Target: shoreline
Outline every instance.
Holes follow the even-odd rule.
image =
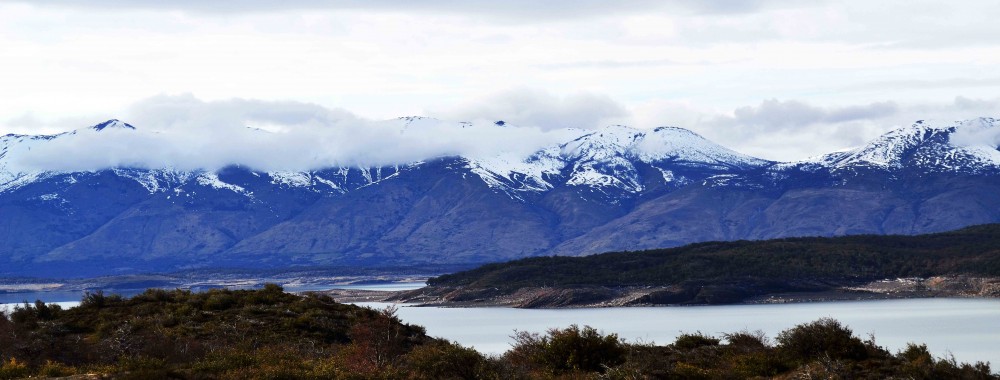
[[[639,286],[617,287],[609,286],[537,287],[508,290],[426,286],[409,290],[387,290],[331,288],[338,285],[357,285],[367,282],[357,278],[347,284],[324,284],[313,287],[298,288],[294,285],[286,287],[287,292],[296,294],[313,293],[326,294],[343,303],[372,302],[403,303],[419,307],[474,308],[502,307],[536,309],[604,308],[615,307],[650,307],[775,304],[932,298],[1000,298],[1000,278],[992,277],[957,276],[887,279],[842,285],[831,284],[806,290],[788,290],[789,286],[747,289],[746,284],[730,284],[707,283],[695,287],[669,286]],[[23,282],[12,286],[0,285],[0,295],[57,293],[81,291],[86,289],[68,289],[52,282],[29,284]],[[301,278],[296,283],[313,282]],[[242,279],[239,283],[244,286],[246,279]]]
[[[936,276],[927,278],[907,278],[878,280],[860,284],[844,285],[809,291],[770,291],[759,289],[757,294],[749,294],[738,299],[721,297],[714,298],[702,297],[700,293],[690,296],[691,292],[677,286],[639,287],[602,287],[598,286],[558,288],[551,287],[522,288],[509,291],[455,287],[436,287],[430,286],[408,291],[375,291],[340,289],[319,292],[329,295],[339,302],[375,302],[404,303],[419,307],[473,308],[484,307],[505,307],[531,309],[558,309],[624,307],[666,307],[677,306],[779,304],[849,301],[933,298],[977,298],[981,299],[1000,298],[1000,278],[961,276]],[[719,292],[719,288],[704,286],[699,289],[704,293],[706,289]]]

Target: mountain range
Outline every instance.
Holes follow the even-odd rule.
[[[861,147],[794,162],[774,162],[735,152],[682,128],[664,127],[645,131],[622,126],[573,131],[568,139],[526,155],[444,156],[394,165],[330,167],[305,171],[262,171],[235,164],[215,171],[121,166],[95,170],[45,170],[20,166],[18,157],[40,146],[83,135],[99,138],[106,133],[134,133],[140,129],[117,119],[58,135],[5,135],[0,140],[0,276],[95,275],[208,268],[272,268],[286,266],[387,266],[475,264],[546,255],[583,255],[603,252],[673,247],[700,241],[752,240],[797,236],[834,236],[858,234],[917,234],[950,230],[977,224],[1000,222],[1000,151],[994,142],[965,138],[1000,133],[1000,122],[989,117],[949,123],[921,122],[884,134]],[[403,128],[415,123],[446,123],[432,119],[409,117],[391,121]]]

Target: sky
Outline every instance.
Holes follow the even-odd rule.
[[[593,129],[616,123],[644,129],[666,126],[685,127],[732,149],[761,158],[790,161],[857,146],[885,132],[924,119],[951,120],[1000,116],[1000,1],[766,1],[620,1],[338,0],[234,1],[0,0],[0,133],[59,133],[118,117],[142,129],[201,135],[205,141],[191,153],[247,142],[227,137],[232,130],[259,126],[276,132],[274,155],[294,150],[373,147],[385,136],[371,130],[378,120],[417,115],[458,122],[504,120],[527,130],[504,141],[512,148],[547,144],[565,128]],[[498,139],[491,132],[419,145],[418,156],[465,151],[473,138]],[[339,144],[315,145],[316,128]],[[391,157],[396,146],[369,153]]]

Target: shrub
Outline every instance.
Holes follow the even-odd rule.
[[[719,346],[720,340],[711,336],[705,335],[699,331],[693,334],[683,334],[677,337],[673,346],[678,349],[687,351],[708,346]]]
[[[27,363],[21,362],[14,358],[13,357],[0,365],[0,379],[4,380],[9,379],[14,379],[27,377],[29,373]]]
[[[75,374],[77,370],[62,363],[54,362],[50,360],[43,365],[39,368],[38,373],[39,375],[47,377],[63,377]]]
[[[926,345],[922,344],[918,345],[917,344],[909,343],[906,348],[896,356],[903,361],[902,371],[907,375],[913,378],[929,378],[934,366],[934,359],[928,350]]]
[[[212,310],[219,311],[228,309],[236,304],[236,299],[232,295],[227,292],[215,292],[210,294],[209,294],[202,307],[206,310]]]
[[[867,350],[865,345],[861,340],[854,336],[851,330],[844,326],[840,322],[830,318],[823,318],[810,323],[802,324],[778,334],[776,338],[779,350],[793,360],[804,363],[823,356],[827,356],[831,359],[838,359],[861,360],[867,358]]]
[[[759,330],[755,331],[748,331],[744,330],[739,332],[724,335],[730,349],[748,351],[754,351],[764,349],[770,347],[770,342],[765,333]]]
[[[455,343],[442,342],[417,346],[403,358],[404,367],[412,379],[466,379],[481,378],[486,366],[486,359],[478,352],[472,349],[463,347]]]
[[[104,294],[103,290],[98,290],[94,292],[85,292],[85,293],[81,300],[80,307],[85,308],[100,308],[122,303],[125,299],[120,295],[116,294],[108,295]]]
[[[516,363],[543,370],[550,373],[557,374],[575,371],[594,372],[604,372],[607,368],[619,365],[625,362],[626,347],[616,334],[602,335],[590,326],[579,328],[576,324],[564,329],[550,329],[545,337],[520,331],[514,335],[515,345],[507,355]]]

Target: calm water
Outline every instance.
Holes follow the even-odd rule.
[[[446,338],[487,353],[501,353],[509,349],[513,330],[541,332],[554,327],[564,327],[572,324],[592,326],[607,333],[615,333],[629,341],[654,342],[660,344],[672,343],[680,333],[697,331],[718,336],[743,329],[764,331],[772,338],[782,330],[824,317],[832,317],[847,325],[862,339],[866,339],[869,333],[875,334],[876,343],[895,352],[911,341],[925,343],[937,357],[952,354],[960,361],[986,361],[1000,365],[1000,300],[966,299],[912,299],[768,305],[739,305],[717,306],[533,310],[505,308],[447,308],[399,307],[398,315],[406,322],[425,326],[429,335]],[[378,308],[388,304],[362,304]]]
[[[698,331],[714,335],[742,330],[763,330],[770,338],[785,329],[824,317],[832,317],[851,327],[856,335],[865,339],[870,332],[876,336],[876,343],[893,351],[900,350],[908,341],[926,343],[931,351],[939,357],[951,354],[960,361],[987,361],[1000,366],[1000,300],[982,299],[912,299],[768,305],[737,305],[715,306],[533,310],[506,308],[437,308],[401,306],[397,313],[405,322],[425,326],[429,335],[445,338],[487,353],[501,353],[509,349],[513,331],[543,332],[550,328],[566,327],[572,324],[592,326],[607,333],[615,333],[631,342],[671,343],[681,333]],[[39,292],[2,295],[0,309],[8,308],[25,299],[58,302],[64,307],[76,306],[80,297],[78,293]],[[420,287],[421,283],[397,283],[336,286],[330,287],[376,290],[402,290]],[[359,305],[381,308],[390,305],[382,303],[359,303]]]

